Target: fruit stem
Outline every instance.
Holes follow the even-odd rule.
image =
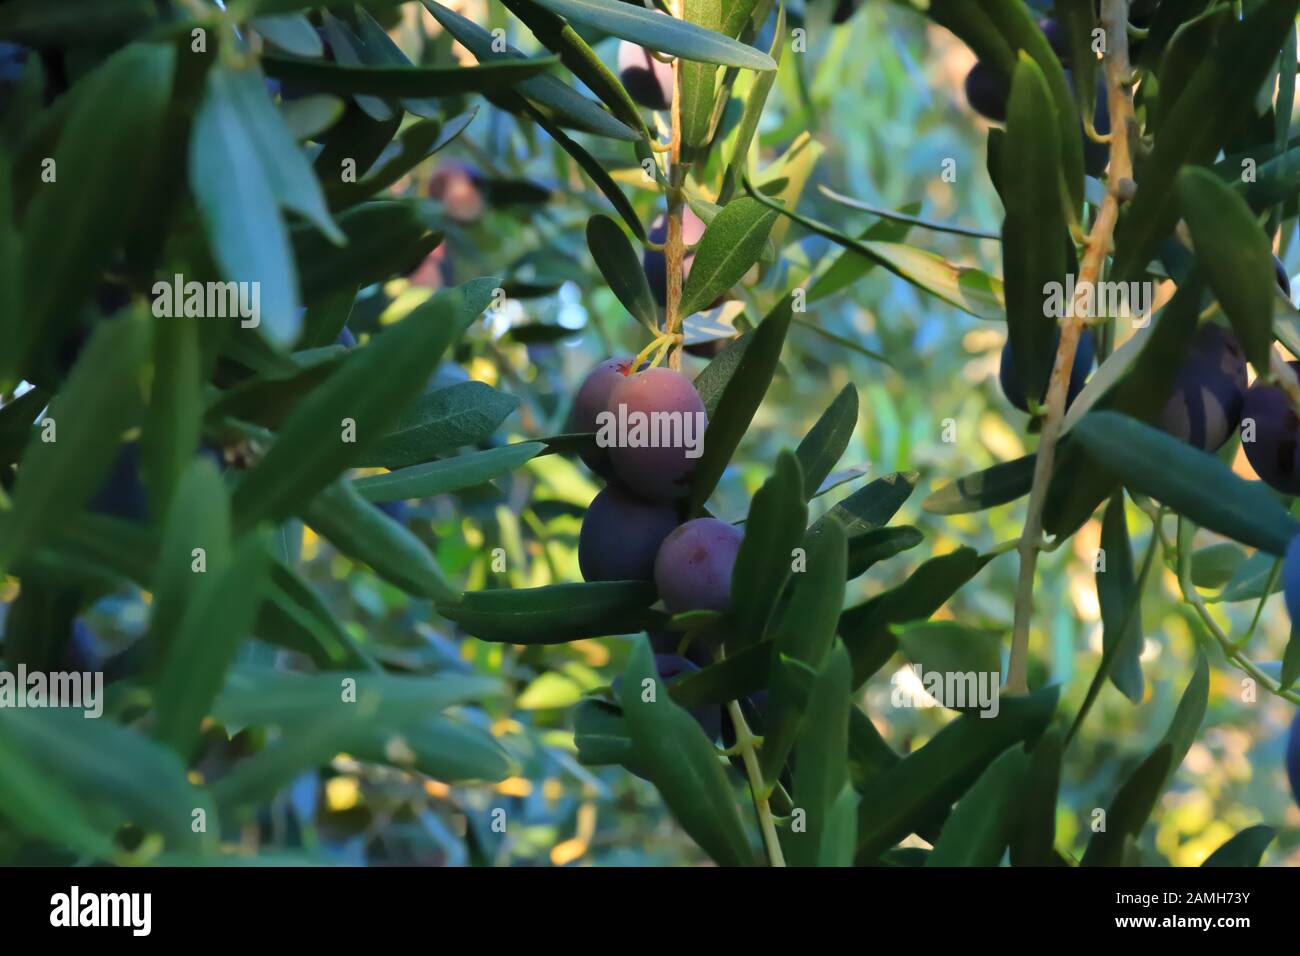
[[[1162,527],[1163,511],[1148,500],[1138,505],[1153,520],[1153,533],[1159,542],[1165,561],[1169,562],[1169,553],[1174,552],[1177,580],[1183,601],[1191,607],[1231,663],[1251,677],[1268,692],[1294,704],[1300,704],[1300,691],[1286,690],[1261,670],[1243,651],[1240,642],[1234,643],[1231,638],[1214,619],[1191,580],[1191,548],[1179,549],[1170,542]],[[1179,516],[1180,539],[1190,542],[1193,529]]]
[[[681,323],[680,308],[684,251],[682,218],[685,202],[684,185],[686,172],[681,160],[682,126],[681,108],[682,88],[682,61],[680,57],[673,60],[673,96],[671,114],[672,137],[671,141],[665,258],[667,274],[665,332],[672,334],[678,332]],[[669,354],[669,367],[676,371],[680,369],[680,349]],[[683,0],[673,0],[673,15],[680,19],[683,14]]]
[[[1102,0],[1101,22],[1108,42],[1104,63],[1109,109],[1115,134],[1110,137],[1107,193],[1086,241],[1074,306],[1061,324],[1060,340],[1050,381],[1025,523],[1018,547],[1020,562],[1012,641],[1005,691],[1015,694],[1027,693],[1029,633],[1033,607],[1033,588],[1043,522],[1043,510],[1065,412],[1066,398],[1077,346],[1086,320],[1084,294],[1097,281],[1111,244],[1122,198],[1121,184],[1133,176],[1130,140],[1133,111],[1129,82],[1131,74],[1127,28],[1129,0]]]
[[[774,867],[785,867],[785,863],[768,798],[755,752],[755,738],[748,727],[738,702],[733,700],[728,702],[727,709],[735,731],[736,741],[735,748],[739,749],[744,764],[755,809],[770,865]]]

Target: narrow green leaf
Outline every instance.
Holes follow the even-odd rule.
[[[665,14],[615,0],[533,0],[539,5],[563,17],[571,23],[592,27],[652,50],[690,60],[762,71],[776,69],[776,64],[769,56],[745,44]]]
[[[666,620],[661,613],[649,610],[657,598],[654,586],[640,582],[598,582],[578,584],[563,584],[527,589],[508,589],[468,592],[458,604],[437,604],[438,613],[459,625],[466,633],[485,641],[524,644],[556,644],[589,637],[634,633],[654,627]]]
[[[300,516],[317,532],[330,540],[340,551],[372,568],[378,576],[417,597],[453,603],[460,593],[449,584],[428,548],[412,532],[391,519],[359,494],[353,482],[342,479],[331,484],[307,504]]]
[[[201,566],[210,569],[217,578],[231,562],[230,497],[216,467],[210,460],[198,459],[192,462],[182,476],[167,513],[160,544],[152,564],[149,645],[152,651],[151,672],[156,676],[173,656],[172,646],[178,637],[186,610],[198,600],[199,590],[209,578],[194,569]]]
[[[267,164],[268,155],[258,140],[270,135],[266,123],[283,130],[282,121],[267,101],[270,117],[249,110],[254,95],[266,96],[257,72],[215,68],[208,73],[206,91],[195,117],[189,151],[189,178],[214,257],[226,280],[251,284],[259,293],[258,327],[275,343],[287,346],[297,338],[301,325],[296,270],[277,191],[281,181]],[[249,82],[258,85],[251,94],[244,90]]]
[[[68,98],[68,111],[52,153],[40,158],[53,160],[54,181],[39,183],[23,216],[22,285],[24,318],[13,330],[19,339],[7,342],[4,350],[22,357],[43,329],[66,329],[78,313],[82,300],[92,291],[149,194],[149,176],[171,93],[175,54],[168,46],[136,44],[118,51],[78,83],[78,96]]]
[[[479,382],[470,380],[424,394],[400,416],[391,430],[374,448],[362,456],[360,463],[366,466],[378,466],[394,469],[424,463],[462,447],[477,444],[491,437],[504,420],[519,407],[520,399]]]
[[[141,380],[148,357],[150,328],[142,315],[124,315],[97,326],[65,384],[43,418],[42,432],[31,437],[12,491],[13,509],[0,517],[0,571],[8,567],[91,497],[117,450],[123,433],[132,425],[142,404]]]
[[[635,319],[651,331],[658,331],[660,311],[653,297],[639,256],[622,230],[607,216],[596,214],[588,220],[586,236],[589,249],[597,266],[613,294]]]
[[[1044,290],[1052,283],[1064,284],[1068,235],[1059,189],[1060,147],[1053,124],[1053,99],[1041,70],[1028,55],[1022,52],[1012,80],[1005,145],[1002,151],[1002,180],[1017,184],[1004,198],[1006,213],[1002,229],[1003,276],[1005,287],[1008,338],[1019,378],[1029,399],[1038,401],[1047,389],[1059,334],[1057,322],[1046,312]]]
[[[845,386],[799,444],[795,453],[803,471],[805,495],[812,496],[823,483],[843,454],[857,426],[859,402],[856,388],[850,384]]]
[[[764,743],[759,755],[764,779],[769,786],[774,785],[796,736],[804,710],[809,706],[806,688],[785,665],[794,663],[815,673],[820,671],[833,643],[844,598],[848,543],[839,521],[832,521],[807,556],[807,565],[797,577],[790,598],[774,630],[774,666],[769,692],[769,704],[764,723]],[[825,796],[832,801],[844,781],[839,781]],[[848,677],[848,656],[844,653],[846,685]],[[813,686],[813,700],[824,688]],[[842,697],[846,704],[849,698],[847,685]],[[840,715],[846,722],[847,709]]]
[[[1094,832],[1080,862],[1085,866],[1122,866],[1125,841],[1130,838],[1136,840],[1151,813],[1164,786],[1171,764],[1171,745],[1165,743],[1156,748],[1128,777],[1105,812],[1105,829]]]
[[[1018,802],[1029,767],[1029,759],[1022,747],[1016,746],[1004,752],[994,760],[960,800],[944,825],[932,852],[926,861],[925,866],[997,866],[1011,841],[1016,819],[1008,810]]]
[[[477,486],[512,471],[543,452],[546,446],[540,442],[524,442],[412,466],[383,474],[368,476],[355,480],[354,485],[363,498],[376,503],[434,496]]]
[[[1083,418],[1075,428],[1074,437],[1126,483],[1131,490],[1153,497],[1203,527],[1240,542],[1280,556],[1300,526],[1260,483],[1249,482],[1235,475],[1229,467],[1210,454],[1191,447],[1164,432],[1115,412],[1096,410]]]
[[[1273,342],[1274,280],[1272,244],[1243,198],[1224,184],[1211,171],[1201,168],[1185,168],[1178,176],[1177,187],[1182,213],[1195,245],[1197,262],[1242,344],[1247,357],[1257,371],[1267,371]]]
[[[270,556],[258,535],[248,535],[235,546],[228,563],[208,566],[201,581],[192,590],[192,599],[186,606],[164,661],[154,695],[156,722],[154,736],[184,759],[188,757],[199,736],[199,725],[222,686],[223,677],[241,642],[249,636],[261,599],[263,581]]]
[[[551,110],[578,128],[594,134],[633,143],[642,137],[638,130],[626,124],[552,75],[542,75],[521,80],[514,88],[516,92]],[[467,18],[432,0],[424,0],[424,6],[435,19],[476,57],[481,65],[529,62],[522,52],[508,45],[503,52],[490,32]]]
[[[1202,863],[1202,867],[1251,867],[1258,866],[1265,851],[1276,835],[1276,831],[1273,827],[1261,824],[1244,829],[1225,842]]]
[[[624,673],[620,696],[625,721],[637,760],[643,765],[672,813],[696,842],[720,864],[726,866],[746,866],[752,862],[750,846],[729,783],[715,749],[691,715],[673,702],[656,673],[648,639],[637,639]]]
[[[730,613],[735,626],[729,644],[739,649],[762,640],[779,598],[792,572],[793,552],[800,544],[807,523],[807,512],[800,469],[797,459],[789,451],[782,451],[778,458],[774,472],[752,499],[744,536],[737,555],[731,585]]]
[[[1028,494],[1031,486],[1036,457],[1031,454],[1009,462],[1000,463],[982,471],[963,477],[935,491],[922,502],[922,508],[930,513],[946,515],[974,513],[1014,501]]]
[[[836,645],[820,668],[808,698],[807,711],[799,727],[795,756],[793,802],[805,815],[806,828],[801,832],[786,832],[783,844],[788,850],[789,864],[799,866],[817,865],[829,857],[838,859],[841,866],[852,865],[852,855],[849,851],[856,841],[856,818],[838,823],[836,807],[846,789],[850,792],[850,804],[856,812],[856,796],[850,787],[847,761],[850,711],[853,707],[850,688],[852,663],[842,645]],[[763,752],[766,756],[769,738],[765,737]]]
[[[888,625],[927,619],[978,573],[995,555],[982,555],[969,548],[961,548],[953,552],[926,561],[902,584],[847,610],[841,615],[840,634],[854,659],[856,688],[874,673],[899,647]]]
[[[1020,742],[1032,744],[1049,724],[1058,702],[1058,688],[1050,687],[1027,696],[1002,696],[998,717],[988,718],[966,713],[944,727],[930,741],[876,777],[865,788],[859,808],[857,863],[868,862],[909,834],[946,815],[951,804],[960,798],[997,756]]]
[[[544,74],[559,62],[556,57],[508,59],[467,67],[361,66],[265,55],[261,63],[269,76],[298,84],[315,91],[354,96],[358,95],[385,98],[442,98],[517,88],[521,84]]]
[[[732,287],[758,260],[777,217],[775,212],[764,208],[757,203],[742,197],[732,201],[709,224],[695,254],[695,259],[683,291],[680,311],[683,316],[702,310]]]
[[[1018,812],[1011,837],[1010,854],[1012,866],[1052,866],[1057,864],[1058,857],[1054,848],[1058,797],[1060,785],[1062,754],[1064,743],[1061,733],[1054,728],[1049,728],[1033,748],[1019,798]]]
[[[1103,623],[1103,648],[1111,647],[1116,655],[1109,679],[1132,703],[1140,703],[1144,695],[1144,683],[1140,660],[1143,648],[1140,602],[1126,522],[1123,491],[1117,491],[1112,497],[1103,517],[1101,544],[1104,565],[1095,568],[1096,590]]]
[[[138,732],[107,719],[86,719],[81,710],[64,708],[28,709],[0,708],[0,745],[20,751],[37,770],[35,780],[45,781],[52,792],[72,795],[80,807],[81,817],[102,834],[113,834],[124,824],[134,824],[146,833],[160,833],[167,849],[212,850],[214,834],[195,833],[192,828],[193,812],[200,808],[211,814],[205,794],[188,782],[184,768],[175,755]]]
[[[468,723],[444,717],[428,717],[390,732],[378,732],[353,747],[353,754],[361,760],[394,766],[429,776],[445,783],[498,782],[521,772],[516,762],[488,731]]]
[[[476,316],[466,304],[462,293],[455,290],[435,296],[379,335],[364,348],[356,350],[318,390],[307,397],[287,419],[274,445],[254,468],[247,472],[235,491],[234,502],[237,526],[245,528],[260,520],[284,517],[302,502],[323,489],[385,434],[402,409],[419,394],[442,355]]]
[[[1000,686],[1002,638],[997,632],[977,629],[954,621],[932,621],[913,624],[902,629],[898,634],[898,643],[905,656],[921,669],[918,676],[928,692],[943,706],[961,710],[982,710],[984,702],[978,698],[980,685],[986,680],[989,688]],[[942,681],[935,692],[928,683],[932,676]],[[950,687],[960,701],[947,699]],[[964,679],[972,675],[978,683],[972,684]],[[960,680],[955,686],[950,682],[955,678]]]
[[[711,495],[765,395],[777,366],[793,312],[791,297],[786,296],[764,319],[753,333],[752,341],[745,347],[723,389],[715,413],[711,414],[705,434],[702,453],[691,479],[692,485],[689,506],[691,513],[698,513]]]

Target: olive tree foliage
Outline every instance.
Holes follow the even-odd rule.
[[[589,766],[620,765],[651,782],[684,831],[724,865],[1100,865],[1139,861],[1142,828],[1201,727],[1212,668],[1239,668],[1264,692],[1299,703],[1300,641],[1270,667],[1206,607],[1198,529],[1239,545],[1220,591],[1262,603],[1276,590],[1297,524],[1288,511],[1292,460],[1247,482],[1224,461],[1249,428],[1287,449],[1300,389],[1280,350],[1300,348],[1296,309],[1274,288],[1273,241],[1295,229],[1300,163],[1291,135],[1298,0],[1060,0],[1048,11],[1014,0],[932,0],[913,9],[971,47],[1003,120],[988,131],[988,171],[1003,204],[1001,276],[951,262],[927,248],[926,237],[958,227],[867,206],[881,221],[857,236],[808,215],[804,192],[820,144],[795,131],[773,157],[758,148],[767,97],[813,28],[832,30],[854,4],[678,0],[655,7],[615,0],[493,0],[482,23],[438,3],[11,1],[0,4],[0,39],[16,52],[0,119],[0,567],[16,590],[4,624],[5,666],[39,675],[72,669],[80,614],[103,597],[133,587],[151,595],[143,635],[108,666],[101,719],[70,709],[0,707],[0,834],[36,859],[209,862],[296,779],[339,755],[449,782],[506,780],[524,769],[484,724],[509,689],[502,675],[408,659],[338,617],[302,572],[297,543],[305,526],[460,636],[520,648],[632,635],[624,674],[571,708],[577,759]],[[596,456],[596,434],[584,429],[506,443],[497,431],[519,400],[487,384],[439,382],[438,366],[506,302],[555,291],[523,272],[482,275],[394,307],[353,347],[369,290],[427,264],[457,220],[450,194],[416,197],[401,185],[490,113],[520,125],[538,150],[559,150],[588,210],[584,239],[600,280],[638,328],[632,382],[643,364],[679,372],[686,347],[715,355],[693,383],[709,424],[668,520],[727,549],[722,600],[662,599],[692,550],[669,533],[648,578],[468,588],[440,561],[441,543],[375,507],[420,498],[461,502],[545,456]],[[858,424],[858,393],[849,385],[797,445],[762,463],[765,477],[736,529],[724,529],[710,502],[780,371],[791,327],[817,327],[817,302],[880,268],[945,305],[1007,330],[1001,382],[1037,452],[936,486],[922,506],[936,515],[964,515],[1026,500],[1021,538],[987,553],[963,546],[920,562],[900,583],[853,604],[847,584],[922,542],[921,530],[891,522],[919,485],[914,472],[876,476],[810,523],[809,501],[839,485],[835,470]],[[1118,782],[1078,861],[1056,845],[1062,759],[1106,684],[1142,704],[1142,595],[1162,566],[1173,569],[1205,648],[1165,737]],[[1032,647],[1037,556],[1097,519],[1102,527],[1096,579],[1105,649],[1079,710],[1069,713]],[[861,687],[898,656],[941,680],[928,691],[956,715],[917,750],[897,753],[859,703]],[[992,561],[1019,561],[1014,626],[997,635],[936,614]],[[534,184],[478,172],[466,187],[550,230]],[[650,109],[608,50],[620,42],[640,48],[646,73],[671,72],[666,108]],[[795,240],[815,234],[843,251],[809,276],[786,267]],[[1257,863],[1272,832],[1256,828],[1227,843],[1214,862]],[[1280,405],[1252,419],[1244,382],[1246,362]],[[1116,307],[1109,288],[1157,290],[1147,311]],[[1151,522],[1150,548],[1131,553],[1129,512]],[[404,52],[387,31],[415,23],[424,52]],[[545,326],[510,333],[545,346]],[[1205,415],[1232,420],[1207,441]],[[1198,352],[1207,323],[1224,333]]]

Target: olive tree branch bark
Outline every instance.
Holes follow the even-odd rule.
[[[1041,544],[1044,505],[1064,416],[1069,381],[1079,339],[1087,321],[1085,296],[1100,276],[1105,257],[1111,249],[1121,201],[1131,195],[1132,167],[1130,140],[1133,111],[1130,86],[1131,78],[1127,27],[1129,0],[1102,0],[1101,20],[1107,43],[1104,64],[1109,110],[1113,120],[1109,148],[1109,169],[1106,195],[1093,225],[1087,237],[1072,310],[1061,324],[1060,340],[1050,380],[1024,529],[1018,547],[1020,562],[1012,642],[1005,691],[1017,694],[1027,693],[1029,631],[1033,609],[1033,588],[1038,554]]]
[[[785,867],[785,863],[769,802],[755,751],[755,738],[748,726],[738,702],[732,699],[726,706],[735,731],[736,741],[735,747],[741,755],[745,768],[757,817],[770,865],[776,867]]]

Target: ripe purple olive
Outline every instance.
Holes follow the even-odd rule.
[[[93,631],[79,619],[74,619],[68,641],[61,653],[59,661],[59,669],[66,672],[95,672],[104,670],[105,652]]]
[[[667,302],[667,271],[665,255],[662,251],[646,249],[643,255],[643,266],[652,293],[661,307]],[[682,223],[683,241],[688,247],[700,242],[707,225],[687,206],[683,211]],[[667,215],[660,215],[652,223],[647,238],[653,243],[662,244],[667,241]],[[683,283],[689,275],[694,259],[694,253],[688,252],[683,259]]]
[[[674,88],[673,65],[656,59],[650,52],[635,44],[625,40],[620,42],[617,63],[620,80],[631,98],[640,105],[653,110],[665,110],[671,108]]]
[[[597,416],[609,408],[609,400],[614,387],[624,381],[634,359],[629,356],[610,358],[596,365],[582,382],[574,398],[569,421],[570,430],[576,432],[596,432],[598,427]],[[609,479],[613,474],[608,448],[593,447],[580,453],[581,460],[596,474]]]
[[[1300,806],[1300,713],[1298,713],[1290,728],[1286,754],[1287,773],[1293,797],[1296,803]]]
[[[405,524],[410,516],[410,505],[403,500],[383,502],[376,502],[375,506],[390,519],[400,524]]]
[[[1080,337],[1076,351],[1067,396],[1067,408],[1083,388],[1094,359],[1095,348],[1091,334],[1085,332]],[[1014,365],[1009,340],[1002,350],[999,381],[1004,394],[1015,407],[1022,411],[1028,411],[1028,404],[1025,395],[1025,388]],[[1059,342],[1059,331],[1053,345],[1054,352]],[[1045,401],[1046,389],[1038,401]]]
[[[998,70],[981,60],[976,62],[967,75],[964,84],[965,93],[968,103],[973,110],[992,121],[1001,122],[1006,121],[1008,100],[1010,93],[1009,81]]]
[[[1300,422],[1281,388],[1257,382],[1245,394],[1242,411],[1242,442],[1247,459],[1261,479],[1276,490],[1292,495],[1300,494]],[[1289,363],[1293,370],[1300,372],[1300,361]]]
[[[134,441],[120,447],[109,471],[87,506],[90,511],[130,521],[144,521],[148,515],[148,507],[146,491],[141,478],[139,445]]]
[[[1160,424],[1165,431],[1202,450],[1213,452],[1222,447],[1240,423],[1247,382],[1246,360],[1240,345],[1230,331],[1214,323],[1207,323],[1198,330],[1188,357],[1179,373],[1174,390],[1164,409]]]
[[[683,656],[692,663],[701,668],[708,666],[714,662],[713,652],[701,639],[695,639],[690,642],[684,654],[679,655],[679,650],[685,636],[682,632],[672,631],[652,631],[647,633],[655,654],[666,654]]]
[[[726,610],[730,602],[732,575],[743,534],[738,528],[714,518],[697,518],[682,524],[664,540],[655,561],[655,579],[661,599],[672,614],[693,610]]]
[[[447,216],[457,222],[464,224],[473,223],[483,215],[485,204],[480,172],[468,163],[447,160],[436,169],[429,182],[429,195],[442,203]]]
[[[616,383],[609,395],[606,415],[598,424],[596,442],[609,450],[609,457],[615,473],[622,483],[634,493],[650,501],[667,501],[685,496],[689,491],[689,480],[702,449],[707,418],[703,402],[689,379],[669,368],[657,367],[638,372]]]
[[[579,540],[578,555],[581,570],[585,581],[653,580],[655,558],[664,539],[679,523],[676,509],[671,505],[646,502],[611,484],[602,490],[592,501],[583,519]]]

